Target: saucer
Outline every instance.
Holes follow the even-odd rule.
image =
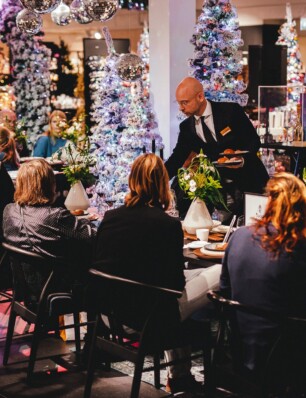
[[[188,243],[186,246],[190,249],[196,249],[204,247],[204,245],[208,244],[208,242],[206,241],[195,241]]]

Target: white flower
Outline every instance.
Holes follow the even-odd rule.
[[[190,192],[195,192],[197,188],[195,187],[197,186],[190,186],[190,189],[189,187]]]
[[[187,172],[184,176],[185,181],[186,180],[189,180],[190,178],[190,174],[188,173]]]
[[[190,180],[189,184],[191,188],[192,186],[192,188],[196,187],[196,182],[194,180]],[[194,192],[193,190],[192,192]]]

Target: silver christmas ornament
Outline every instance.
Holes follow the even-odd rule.
[[[66,4],[62,3],[53,11],[52,10],[51,17],[52,21],[58,25],[63,26],[68,25],[71,21],[71,16],[70,9]]]
[[[16,24],[19,30],[25,33],[32,35],[36,34],[40,31],[43,22],[41,16],[33,12],[26,9],[22,9],[17,15],[16,20]]]
[[[120,78],[125,81],[130,81],[130,82],[138,80],[141,78],[144,70],[144,64],[140,57],[134,54],[121,54],[118,60],[115,65],[115,67]]]
[[[110,19],[114,16],[116,12],[119,8],[119,1],[117,0],[83,0],[87,13],[95,20],[104,22]]]
[[[93,18],[90,17],[85,8],[84,4],[82,0],[75,0],[71,3],[70,8],[71,16],[73,20],[80,24],[85,24],[89,23],[93,21]]]
[[[26,8],[31,11],[41,14],[48,13],[52,12],[60,3],[61,0],[20,0],[21,4]]]

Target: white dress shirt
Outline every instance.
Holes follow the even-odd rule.
[[[202,124],[200,118],[202,116],[204,116],[204,120],[211,133],[213,138],[217,141],[216,136],[213,119],[211,103],[208,100],[207,103],[204,113],[200,116],[194,116],[195,120],[195,126],[197,135],[205,142],[206,142],[203,131]]]

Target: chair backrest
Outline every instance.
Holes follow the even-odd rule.
[[[154,327],[158,328],[163,325],[165,334],[168,334],[170,328],[177,329],[177,322],[179,322],[179,315],[177,302],[177,298],[181,296],[182,292],[180,291],[153,285],[117,276],[92,268],[89,270],[90,278],[90,292],[92,299],[89,299],[90,306],[98,308],[100,312],[114,319],[117,324],[125,325],[139,331],[143,331],[145,327],[153,332]],[[161,332],[158,329],[157,333]]]
[[[225,298],[217,292],[213,291],[209,291],[207,295],[210,300],[214,303],[220,316],[220,327],[217,341],[217,345],[222,345],[222,339],[224,342],[224,333],[229,321],[233,335],[235,336],[231,336],[234,350],[232,353],[237,356],[234,359],[234,363],[238,368],[245,369],[242,362],[245,357],[239,349],[245,342],[244,330],[241,330],[245,323],[238,324],[236,316],[240,313],[243,313],[266,320],[275,325],[275,329],[270,333],[269,327],[262,331],[261,337],[267,332],[267,339],[261,341],[261,349],[265,341],[269,342],[266,351],[263,350],[258,357],[262,362],[260,367],[255,367],[255,374],[267,383],[271,383],[272,378],[281,379],[280,370],[287,376],[289,368],[283,369],[283,359],[286,358],[287,365],[293,369],[293,362],[298,371],[294,371],[296,377],[301,371],[301,369],[305,369],[304,360],[306,352],[306,319],[293,316],[288,316],[282,313],[264,308],[260,308],[250,305],[246,305],[237,301]],[[256,343],[255,333],[251,336],[253,349]],[[257,358],[255,356],[250,358]]]
[[[60,268],[62,265],[62,259],[43,256],[39,254],[16,247],[7,243],[3,242],[2,246],[10,259],[13,278],[13,288],[14,300],[22,301],[30,308],[31,306],[36,307],[37,311],[38,311],[44,307],[49,294],[55,291],[56,284],[60,277]]]

